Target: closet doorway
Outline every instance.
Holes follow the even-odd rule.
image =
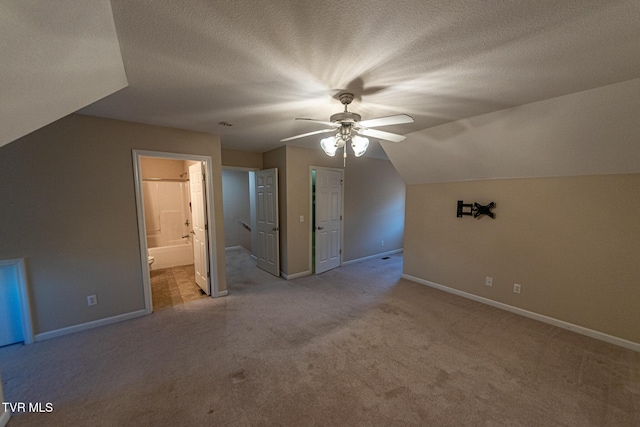
[[[311,248],[310,252],[311,258],[310,262],[314,274],[319,274],[341,266],[342,262],[343,230],[343,204],[344,169],[339,169],[311,166],[310,170],[311,196]]]

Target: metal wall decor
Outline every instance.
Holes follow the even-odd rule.
[[[492,202],[487,205],[481,205],[478,203],[469,203],[465,204],[461,199],[457,203],[457,217],[461,218],[464,216],[473,216],[474,218],[478,218],[483,215],[486,215],[495,220],[495,214],[490,210],[496,207],[496,203]],[[469,210],[465,210],[466,207]]]

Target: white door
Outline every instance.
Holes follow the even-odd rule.
[[[189,176],[192,216],[194,261],[195,271],[195,279],[197,284],[207,295],[211,295],[209,283],[209,275],[208,271],[209,265],[208,252],[207,231],[206,198],[203,167],[201,162],[189,166]]]
[[[255,172],[256,219],[258,248],[257,253],[257,266],[262,269],[276,276],[280,276],[279,267],[279,231],[278,208],[278,189],[277,168],[265,170]]]
[[[315,272],[318,274],[340,266],[341,262],[341,235],[342,213],[342,192],[343,172],[338,170],[324,169],[317,168],[316,173],[315,233]]]
[[[22,325],[22,316],[18,283],[17,279],[13,273],[14,267],[4,267],[0,264],[0,347],[11,344],[24,341]]]

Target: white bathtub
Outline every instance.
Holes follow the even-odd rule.
[[[148,250],[149,255],[154,257],[154,262],[151,266],[151,269],[155,270],[160,269],[192,264],[194,263],[193,252],[193,248],[191,242],[188,243],[170,246],[166,246],[150,248]]]

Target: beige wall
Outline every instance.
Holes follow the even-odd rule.
[[[405,197],[405,184],[389,160],[361,157],[350,162],[345,170],[345,198],[344,237],[343,260],[348,261],[403,248]]]
[[[344,232],[343,261],[347,261],[402,248],[404,208],[404,183],[389,161],[370,158],[356,158],[352,156],[347,158],[347,163],[345,171],[344,206]],[[327,157],[323,151],[293,146],[287,146],[264,153],[264,168],[279,167],[279,182],[281,246],[281,271],[288,275],[293,275],[311,271],[310,258],[310,166],[337,168],[343,168],[343,161],[341,157]],[[300,216],[304,216],[304,222],[299,221]],[[385,241],[384,247],[379,243]]]
[[[214,210],[219,289],[226,289],[222,203],[220,143],[218,136],[80,115],[71,115],[24,137],[0,149],[0,259],[26,258],[32,296],[35,333],[41,333],[144,309],[142,276],[134,188],[132,149],[182,153],[211,156],[213,164]],[[86,295],[97,294],[98,304],[89,308],[86,303]]]
[[[640,303],[640,264],[637,259],[640,252],[640,174],[611,175],[526,179],[510,179],[434,184],[407,185],[404,273],[419,278],[635,342],[640,344],[640,323],[637,316]],[[455,218],[456,200],[481,203],[496,202],[496,219]],[[493,276],[493,287],[484,286],[485,276]],[[513,292],[514,282],[523,285],[519,295]]]
[[[159,158],[141,157],[141,166],[142,168],[141,175],[143,179],[154,178],[173,179],[188,178],[188,176],[179,176],[188,171],[189,161],[185,161],[172,159],[163,159]]]
[[[263,165],[263,155],[262,153],[246,151],[226,149],[222,149],[222,165],[226,167],[237,167],[257,169],[262,169]]]

